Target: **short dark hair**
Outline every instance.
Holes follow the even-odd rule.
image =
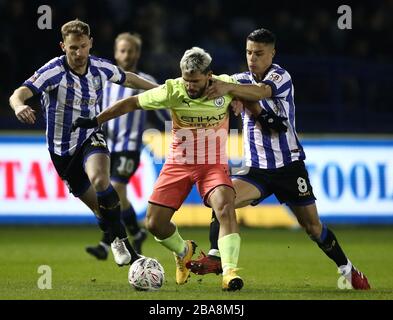
[[[276,40],[274,33],[267,29],[261,28],[262,29],[257,29],[252,32],[248,35],[247,40],[260,43],[271,44],[274,46],[275,46]]]

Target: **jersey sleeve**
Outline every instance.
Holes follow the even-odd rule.
[[[286,97],[289,93],[292,86],[292,81],[290,76],[288,72],[283,69],[277,69],[271,71],[267,74],[265,78],[262,82],[270,86],[272,90],[272,98],[282,98]]]
[[[156,88],[148,90],[138,95],[138,100],[140,105],[142,109],[148,110],[167,109],[176,104],[178,100],[178,96],[179,96],[177,92],[174,88],[171,80],[167,80],[164,84]]]
[[[247,74],[243,72],[244,73],[237,73],[232,75],[232,78],[237,82],[235,83],[242,84],[251,84],[252,82]]]
[[[58,63],[58,59],[52,60],[36,71],[31,77],[24,81],[22,85],[27,87],[35,94],[43,93],[44,92],[48,92],[52,90],[58,86],[65,71],[60,67],[62,66]]]
[[[106,80],[120,85],[124,83],[126,79],[126,75],[124,71],[117,66],[113,64],[109,61],[101,58],[98,58],[98,63],[99,67],[106,77]]]
[[[118,67],[114,65],[112,65],[113,69],[113,73],[112,77],[108,79],[108,80],[117,84],[122,84],[125,82],[126,76],[125,72]]]

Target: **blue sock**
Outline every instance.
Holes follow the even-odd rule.
[[[342,266],[347,264],[348,260],[346,256],[340,246],[333,232],[323,223],[322,231],[318,240],[314,237],[310,238],[317,243],[317,244],[327,256],[335,262],[338,267]]]
[[[140,230],[140,228],[138,224],[136,214],[134,209],[131,204],[131,206],[129,208],[121,212],[121,217],[123,222],[128,230],[132,236],[135,236]]]

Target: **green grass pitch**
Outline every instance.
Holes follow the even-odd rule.
[[[98,228],[91,226],[76,227],[66,226],[41,227],[35,226],[1,226],[0,231],[0,299],[120,299],[135,300],[142,299],[165,300],[216,300],[313,299],[358,300],[393,299],[393,227],[337,227],[333,229],[343,248],[355,265],[368,276],[372,290],[365,292],[338,289],[337,284],[338,276],[336,267],[306,235],[302,230],[266,229],[241,228],[242,241],[239,265],[242,269],[239,274],[243,277],[245,285],[241,292],[221,292],[221,277],[211,274],[203,276],[192,275],[188,283],[182,286],[176,285],[174,280],[175,268],[172,254],[157,244],[150,235],[144,247],[144,254],[158,259],[164,267],[166,274],[166,282],[159,292],[137,292],[130,287],[127,281],[128,267],[118,268],[110,255],[109,261],[97,261],[86,253],[84,249],[86,245],[95,244],[100,236]],[[178,228],[185,239],[193,239],[198,243],[197,254],[200,249],[208,250],[208,228]],[[52,271],[52,289],[43,290],[38,288],[37,282],[41,274],[37,272],[40,265],[49,265]]]

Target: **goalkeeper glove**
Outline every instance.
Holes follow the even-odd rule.
[[[74,132],[78,127],[83,128],[93,128],[98,127],[98,122],[96,117],[91,118],[79,117],[72,123],[71,131]]]
[[[277,132],[285,132],[287,131],[287,127],[283,122],[287,120],[288,118],[281,116],[279,116],[272,112],[267,112],[266,110],[262,109],[262,111],[258,116],[256,119],[261,124],[262,128],[266,128],[275,130]]]

